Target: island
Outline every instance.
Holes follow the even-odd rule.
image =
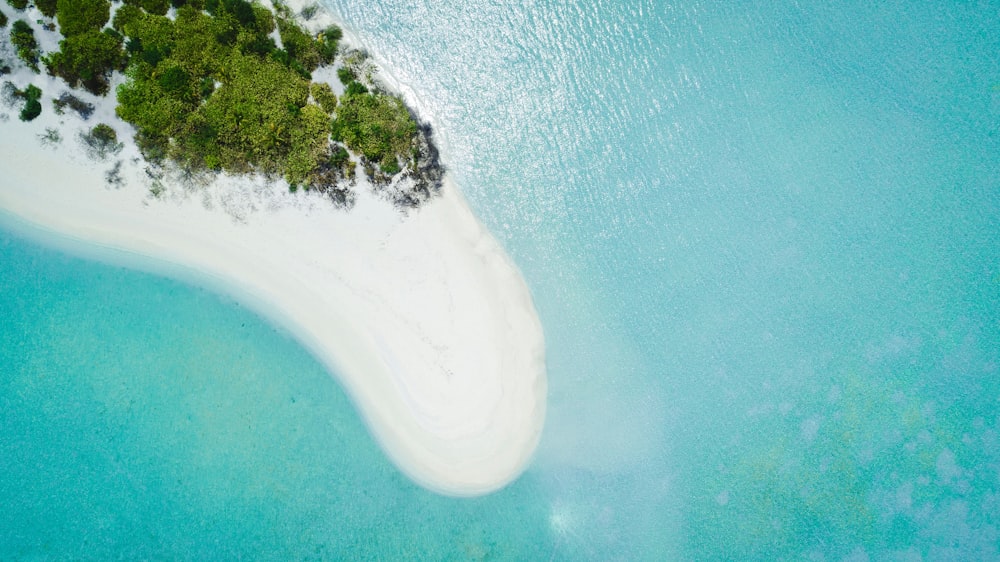
[[[523,472],[539,440],[545,412],[546,388],[543,333],[526,284],[500,245],[477,220],[440,163],[430,127],[381,83],[377,66],[316,6],[229,0],[130,0],[114,6],[106,0],[10,0],[0,9],[4,49],[0,51],[0,208],[4,225],[79,254],[177,277],[225,292],[292,332],[341,382],[382,447],[401,470],[423,486],[451,495],[478,495],[502,487]]]

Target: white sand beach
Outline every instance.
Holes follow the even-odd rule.
[[[111,249],[102,259],[124,260],[156,269],[222,290],[293,332],[330,370],[350,394],[379,443],[402,471],[425,487],[450,495],[478,495],[501,487],[520,475],[538,443],[545,414],[546,388],[543,334],[525,282],[500,246],[473,215],[456,187],[446,182],[441,196],[406,216],[359,185],[357,206],[348,211],[337,209],[319,194],[290,193],[281,185],[269,185],[259,178],[227,178],[197,189],[164,179],[165,192],[147,177],[131,143],[131,130],[104,107],[86,123],[74,114],[54,115],[50,98],[63,90],[46,76],[31,77],[45,92],[42,116],[30,124],[18,121],[15,109],[0,127],[0,207],[49,232],[88,244],[83,247]],[[112,123],[128,146],[120,155],[99,163],[87,158],[75,134],[100,122]],[[37,137],[47,126],[60,129],[63,140],[54,146],[43,146]],[[104,176],[116,160],[123,160],[121,187],[110,186]]]

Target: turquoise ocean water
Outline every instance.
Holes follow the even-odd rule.
[[[546,330],[550,394],[548,423],[536,459],[522,478],[497,494],[473,500],[446,499],[414,487],[387,462],[334,382],[293,340],[223,297],[176,282],[67,256],[6,232],[0,239],[0,559],[160,558],[596,560],[733,559],[891,560],[1000,559],[1000,54],[1000,6],[993,2],[909,3],[697,2],[519,1],[329,0],[327,4],[412,90],[435,123],[447,163],[479,214],[524,271]]]

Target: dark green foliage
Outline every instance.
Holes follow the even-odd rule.
[[[120,32],[124,33],[124,29],[127,24],[134,22],[142,17],[142,11],[138,6],[126,4],[116,10],[115,14],[112,20],[112,28]]]
[[[346,67],[342,67],[337,70],[337,74],[338,78],[342,84],[347,85],[357,80],[357,77],[352,70]]]
[[[336,167],[342,167],[349,162],[349,154],[346,149],[338,145],[330,154],[329,162]]]
[[[60,42],[60,51],[52,53],[44,59],[50,74],[60,76],[72,87],[81,85],[93,94],[102,95],[108,92],[108,80],[112,71],[121,68],[124,62],[121,37],[106,31],[89,30],[80,34],[70,36]]]
[[[23,121],[30,121],[37,117],[41,112],[42,108],[40,102],[37,100],[28,100],[20,113],[19,117]]]
[[[0,28],[5,27],[6,27],[7,23],[8,23],[8,19],[5,13],[1,11],[0,12]]]
[[[57,0],[35,0],[35,5],[43,15],[49,18],[55,17],[57,13]]]
[[[157,76],[157,82],[161,89],[170,96],[182,101],[187,101],[191,99],[193,95],[191,79],[188,73],[178,66],[170,66]]]
[[[391,175],[400,171],[397,160],[408,158],[412,151],[417,132],[417,125],[400,99],[386,94],[362,92],[351,92],[351,86],[358,83],[353,81],[341,99],[333,125],[333,138],[342,140],[351,150],[361,154],[367,161],[379,163],[383,171]]]
[[[279,18],[262,6],[242,0],[204,0],[205,14],[193,0],[180,4],[174,20],[139,10],[149,0],[128,0],[116,15],[112,26],[124,35],[128,60],[127,81],[117,89],[117,115],[136,127],[136,144],[149,160],[169,159],[184,166],[241,173],[252,171],[284,176],[290,185],[322,191],[345,205],[351,198],[338,182],[354,178],[355,166],[345,147],[330,142],[332,112],[339,112],[335,129],[382,173],[396,174],[412,149],[416,126],[398,98],[372,94],[350,74],[348,91],[352,99],[349,107],[340,107],[330,85],[309,83],[310,72],[322,62],[333,61],[342,32],[333,26],[314,39],[290,20],[284,7],[278,6]],[[269,36],[277,25],[283,43],[280,50]]]
[[[111,4],[106,0],[57,0],[57,20],[62,34],[67,37],[91,30],[99,30],[109,21]]]
[[[337,103],[337,99],[330,86],[325,83],[313,83],[310,87],[310,92],[315,102],[319,104],[322,109],[328,113],[332,113],[336,107]]]
[[[361,82],[353,81],[348,83],[345,91],[345,96],[353,96],[362,95],[368,93],[368,89]]]
[[[36,86],[31,83],[25,90],[16,92],[17,96],[25,99],[25,104],[22,109],[19,116],[22,121],[30,121],[36,118],[41,112],[42,108],[40,102],[42,91]]]
[[[306,71],[311,72],[319,66],[321,59],[318,42],[311,37],[293,21],[285,18],[278,18],[277,23],[280,36],[284,50],[288,52],[289,56],[300,64]]]
[[[16,20],[12,26],[10,39],[17,52],[19,58],[23,61],[32,69],[37,72],[38,70],[39,54],[38,45],[31,27],[25,20]]]
[[[271,33],[275,28],[275,22],[274,17],[270,10],[258,4],[254,4],[252,5],[254,12],[254,23],[253,27],[256,32],[265,36]]]
[[[340,28],[335,26],[331,26],[322,32],[318,40],[318,49],[322,64],[331,64],[336,57],[339,41],[342,37],[342,32]]]
[[[64,92],[59,98],[53,100],[53,104],[55,108],[56,113],[62,115],[67,107],[76,112],[82,119],[87,120],[93,113],[95,109],[93,105],[78,98],[68,92]]]
[[[234,16],[241,27],[252,27],[256,22],[255,13],[252,5],[245,0],[223,0],[223,5],[226,11]]]
[[[156,15],[166,15],[170,6],[169,0],[140,0],[140,6],[148,13]]]
[[[8,4],[17,10],[21,11],[25,10],[28,6],[28,0],[7,0]]]

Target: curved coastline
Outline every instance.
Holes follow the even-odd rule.
[[[503,487],[523,471],[537,445],[544,420],[546,395],[543,335],[527,286],[505,252],[474,216],[455,185],[446,177],[441,194],[406,216],[365,190],[351,211],[338,210],[319,194],[290,194],[279,185],[265,185],[252,178],[227,178],[208,188],[153,200],[143,186],[142,170],[134,169],[121,189],[108,188],[101,165],[87,160],[70,133],[75,119],[59,120],[50,110],[32,123],[1,123],[0,154],[6,173],[0,183],[0,207],[43,229],[85,243],[148,258],[195,272],[185,280],[205,281],[289,329],[345,386],[372,432],[395,464],[416,482],[440,493],[463,496],[479,495]],[[47,126],[61,128],[66,139],[55,153],[32,138]],[[237,220],[224,208],[233,203],[249,211]]]

